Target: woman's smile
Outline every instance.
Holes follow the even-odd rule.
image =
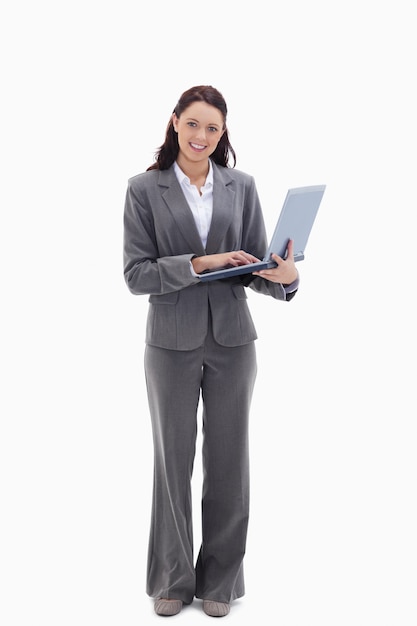
[[[190,142],[189,144],[192,149],[199,152],[203,151],[206,147],[205,145],[202,145]]]

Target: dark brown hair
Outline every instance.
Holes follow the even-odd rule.
[[[218,90],[211,86],[196,86],[189,89],[182,94],[173,112],[179,118],[185,109],[194,102],[199,101],[205,102],[210,105],[218,109],[222,115],[224,126],[224,132],[215,150],[210,157],[217,164],[226,167],[234,167],[236,163],[236,155],[230,143],[226,126],[227,110],[226,103],[222,95]],[[173,127],[173,122],[171,117],[167,126],[165,139],[164,143],[160,146],[155,154],[155,162],[146,170],[166,170],[173,164],[177,157],[179,150],[178,136]],[[233,165],[229,166],[229,159],[231,156],[233,160]]]

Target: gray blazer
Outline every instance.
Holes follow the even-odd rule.
[[[213,164],[213,214],[206,249],[204,249],[191,211],[172,167],[168,170],[153,170],[139,174],[129,179],[124,212],[124,275],[128,287],[133,294],[149,294],[149,306],[146,330],[146,342],[152,345],[175,350],[191,350],[203,345],[211,313],[214,337],[222,346],[236,346],[248,343],[258,338],[247,302],[246,286],[279,300],[289,300],[295,292],[287,295],[283,286],[249,274],[228,279],[202,282],[191,273],[190,262],[192,257],[243,249],[262,259],[267,246],[264,222],[254,179],[241,171]]]

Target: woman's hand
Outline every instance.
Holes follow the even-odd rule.
[[[200,274],[206,270],[213,270],[228,267],[233,267],[259,261],[258,258],[242,250],[234,251],[224,253],[201,256],[202,257],[195,257],[191,260],[194,271],[198,274]]]
[[[293,240],[290,240],[287,247],[287,256],[285,260],[276,254],[272,254],[272,258],[278,265],[274,268],[262,270],[257,272],[253,272],[253,274],[261,277],[275,283],[290,284],[298,278],[298,272],[295,265],[293,253]]]

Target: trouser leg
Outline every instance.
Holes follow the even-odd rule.
[[[204,407],[203,414],[203,468],[204,476],[202,502],[202,542],[196,565],[196,597],[228,602],[244,595],[243,560],[245,552],[249,511],[249,461],[248,428],[249,413],[256,373],[256,356],[254,343],[232,348],[227,348],[217,345],[210,335],[207,340],[204,361],[202,389]]]
[[[193,558],[193,540],[191,498],[191,480],[193,468],[197,427],[197,411],[200,393],[203,349],[191,351],[175,351],[147,346],[145,353],[145,368],[154,444],[154,482],[148,557],[147,582],[147,592],[150,596],[180,599],[187,603],[191,602],[195,593],[195,572]]]

